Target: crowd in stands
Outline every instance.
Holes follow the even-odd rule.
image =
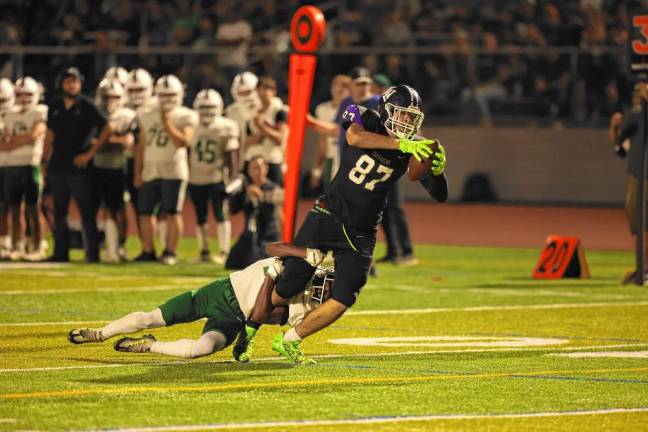
[[[316,83],[325,83],[360,62],[374,73],[380,71],[396,83],[408,83],[420,88],[428,117],[448,122],[473,122],[486,124],[530,118],[542,125],[602,125],[623,100],[629,100],[632,84],[625,56],[629,11],[643,3],[637,0],[496,0],[488,1],[466,0],[430,2],[419,0],[340,0],[320,3],[328,22],[328,36],[319,59]],[[136,2],[125,0],[20,0],[3,2],[0,8],[0,46],[94,46],[92,54],[68,57],[54,56],[43,62],[43,55],[3,56],[5,76],[20,61],[23,73],[45,81],[51,69],[70,63],[79,64],[89,78],[100,79],[102,71],[111,66],[142,67],[156,75],[175,73],[191,88],[216,88],[226,95],[233,75],[247,69],[277,78],[279,95],[286,95],[287,54],[289,50],[288,24],[294,11],[305,2],[294,0],[151,0]],[[174,47],[185,54],[144,54],[153,47]],[[115,48],[140,47],[141,55],[114,55]],[[326,89],[315,93],[313,106],[326,98]],[[209,50],[214,49],[193,54],[186,48]]]

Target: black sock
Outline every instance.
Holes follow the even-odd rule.
[[[248,326],[257,330],[260,328],[261,324],[258,323],[249,319],[247,319],[246,322],[246,326]]]

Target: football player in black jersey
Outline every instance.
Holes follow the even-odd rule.
[[[349,106],[342,117],[349,147],[342,154],[339,171],[309,213],[294,240],[297,245],[333,252],[336,274],[331,298],[307,316],[301,324],[276,337],[272,345],[274,350],[296,362],[303,357],[299,351],[299,341],[336,321],[355,301],[367,279],[376,239],[376,228],[381,218],[389,188],[407,171],[411,156],[418,159],[433,157],[431,173],[420,182],[437,201],[447,200],[447,183],[443,174],[445,167],[445,152],[441,146],[433,155],[430,147],[437,140],[426,140],[416,135],[423,121],[420,98],[416,90],[406,85],[389,87],[382,95],[376,108],[372,110],[356,105]],[[255,333],[274,305],[282,305],[304,287],[316,269],[304,261],[290,258],[285,260],[284,273],[279,277],[274,292],[260,292],[253,312],[234,349],[234,358],[239,361],[250,361]]]

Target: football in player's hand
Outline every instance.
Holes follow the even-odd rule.
[[[429,158],[425,159],[424,157],[420,163],[414,156],[410,157],[408,168],[408,176],[411,181],[416,181],[420,180],[430,173],[432,166],[432,162],[434,159],[434,153],[439,150],[439,141],[435,141],[429,146],[433,153]]]

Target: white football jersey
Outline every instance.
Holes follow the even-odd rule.
[[[94,158],[94,165],[99,168],[110,169],[120,169],[124,168],[125,156],[124,146],[117,144],[112,144],[105,142]],[[119,108],[107,118],[116,135],[125,135],[133,130],[133,125],[136,114],[131,108]]]
[[[7,151],[0,151],[0,167],[2,167],[6,166],[6,157],[8,153]],[[0,114],[0,136],[4,135],[5,131],[4,122],[4,116]]]
[[[332,100],[329,100],[318,105],[315,109],[315,115],[317,119],[323,120],[329,122],[335,122],[339,106],[334,104]],[[339,151],[338,148],[338,139],[335,137],[327,137],[326,140],[327,144],[327,148],[326,157],[330,159],[337,159]]]
[[[133,128],[136,132],[139,128],[139,118],[147,112],[155,108],[153,103],[149,102],[148,103],[134,110],[136,114],[135,118],[133,122]],[[135,146],[125,150],[125,156],[130,159],[130,158],[134,158]],[[155,100],[155,105],[157,104],[157,100],[154,95],[150,98]],[[132,107],[127,106],[128,108],[133,109]]]
[[[160,179],[173,179],[186,181],[189,179],[187,149],[186,147],[178,148],[174,144],[163,126],[159,109],[155,108],[144,112],[138,119],[139,127],[146,133],[146,143],[138,143],[145,146],[144,150],[142,178],[144,182]],[[184,106],[180,106],[172,109],[169,114],[175,127],[181,130],[188,126],[195,126],[198,121],[196,112]]]
[[[48,108],[46,105],[37,105],[37,106],[23,113],[16,109],[7,113],[4,118],[5,130],[12,135],[19,135],[31,132],[38,123],[47,122]],[[36,166],[40,165],[42,157],[44,144],[44,134],[32,143],[18,147],[13,150],[6,153],[5,158],[5,166],[20,166],[27,165]]]
[[[249,318],[256,301],[257,296],[265,279],[268,268],[272,265],[275,259],[273,256],[256,262],[242,270],[232,273],[229,277],[231,282],[240,307],[246,318]],[[300,323],[308,312],[315,307],[308,300],[308,298],[303,292],[289,299],[289,323]]]
[[[239,129],[237,123],[230,119],[223,117],[218,117],[208,126],[200,125],[196,127],[195,131],[190,144],[190,184],[203,185],[224,181],[227,168],[224,164],[225,153],[234,151],[239,148]]]
[[[257,97],[254,96],[235,101],[225,108],[225,116],[235,121],[239,127],[240,136],[239,140],[240,144],[239,151],[239,160],[241,164],[245,160],[243,150],[247,135],[247,125],[249,121],[254,119],[260,107],[260,101]]]
[[[284,155],[285,147],[278,145],[268,137],[264,137],[264,139],[259,143],[246,148],[245,160],[250,161],[253,157],[262,156],[268,162],[274,164],[282,164],[284,160]],[[263,120],[272,126],[276,126],[276,117],[279,112],[283,110],[287,110],[287,106],[282,102],[280,98],[276,97],[267,109],[262,115]],[[247,122],[252,135],[259,134],[259,129],[253,119]]]

